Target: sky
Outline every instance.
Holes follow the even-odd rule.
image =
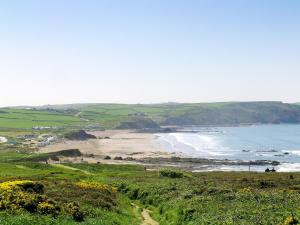
[[[299,90],[300,78],[300,1],[292,0],[136,0],[0,0],[0,106],[111,102],[122,103],[196,102],[251,101],[261,101],[272,100],[288,102],[300,102]]]

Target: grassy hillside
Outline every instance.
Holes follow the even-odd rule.
[[[134,104],[130,105],[126,104],[83,104],[48,106],[28,109],[22,108],[4,108],[0,109],[0,131],[13,128],[22,129],[30,129],[33,127],[54,127],[57,129],[82,128],[86,127],[107,128],[154,128],[163,125],[232,125],[258,123],[300,123],[300,105],[292,104],[286,104],[279,102],[228,102],[226,103],[205,103],[183,104],[172,103],[166,104]]]
[[[80,116],[90,122],[96,122],[101,124],[105,127],[117,127],[123,122],[141,120],[146,118],[152,120],[160,125],[229,125],[236,124],[259,123],[300,123],[300,105],[287,104],[279,102],[228,102],[226,103],[209,103],[179,104],[175,103],[165,104],[150,104],[146,105],[140,104],[133,105],[119,104],[79,104],[75,105],[47,106],[51,108],[63,110],[71,109],[80,112]]]
[[[114,224],[127,225],[142,224],[141,208],[150,208],[152,217],[162,225],[187,225],[210,224],[217,225],[226,224],[230,225],[243,224],[247,225],[258,224],[297,224],[295,223],[283,223],[289,220],[295,221],[300,219],[300,173],[277,173],[273,174],[237,172],[215,172],[193,173],[166,170],[156,171],[146,171],[140,166],[114,165],[84,164],[69,164],[53,165],[28,162],[28,158],[12,156],[9,164],[2,159],[0,163],[0,218],[1,224],[27,225],[36,224],[98,224],[103,225]],[[6,205],[5,201],[11,201],[6,198],[8,183],[33,182],[24,186],[20,185],[12,191],[19,200],[10,203],[11,207]],[[75,212],[79,211],[84,218],[80,223],[68,208],[72,206]],[[43,186],[43,190],[38,189],[39,185]],[[54,206],[59,210],[53,212]],[[37,197],[41,199],[36,202]]]
[[[38,126],[43,127],[51,126],[52,127],[71,126],[82,125],[83,121],[79,118],[73,115],[66,112],[52,111],[43,110],[27,109],[5,108],[0,109],[0,128],[30,128]]]

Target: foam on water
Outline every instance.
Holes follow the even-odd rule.
[[[257,126],[233,127],[198,128],[188,128],[189,132],[167,133],[157,134],[157,143],[164,143],[163,147],[171,152],[179,152],[191,157],[201,158],[239,160],[245,161],[266,160],[279,161],[283,166],[278,168],[285,172],[289,167],[294,171],[299,169],[296,163],[300,163],[300,125],[255,125]],[[228,168],[218,168],[221,170]],[[236,168],[231,167],[234,171]]]
[[[7,142],[7,138],[5,137],[1,137],[0,135],[0,143],[6,143]]]
[[[278,167],[277,171],[280,172],[299,172],[300,170],[300,163],[283,163]]]

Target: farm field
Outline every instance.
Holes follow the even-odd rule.
[[[6,128],[29,129],[33,127],[60,127],[69,128],[91,126],[95,126],[105,128],[116,128],[124,123],[133,121],[137,124],[141,124],[141,126],[147,128],[148,123],[144,123],[144,121],[151,121],[159,126],[166,125],[170,126],[175,125],[179,126],[186,125],[216,126],[221,125],[234,125],[260,123],[266,124],[275,123],[300,123],[300,106],[296,104],[288,104],[280,102],[226,102],[224,103],[175,103],[153,104],[81,104],[59,105],[50,105],[32,108],[21,107],[13,108],[4,108],[0,109],[0,128]]]

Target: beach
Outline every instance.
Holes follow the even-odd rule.
[[[82,157],[59,157],[60,162],[70,162],[79,163],[83,162],[94,163],[125,164],[134,164],[151,165],[156,167],[163,166],[171,166],[183,168],[194,171],[249,171],[249,169],[255,171],[264,171],[267,167],[274,168],[279,171],[300,171],[299,162],[300,162],[299,147],[299,142],[298,135],[300,131],[300,126],[296,125],[259,125],[255,126],[207,128],[199,127],[193,127],[191,131],[180,130],[179,132],[163,133],[145,133],[134,130],[111,130],[88,132],[97,138],[80,141],[61,140],[60,142],[40,148],[39,152],[45,153],[54,152],[71,149],[77,149],[82,153]]]
[[[157,135],[150,133],[140,133],[134,130],[107,130],[103,131],[88,132],[96,137],[96,139],[90,139],[82,141],[67,140],[63,140],[57,143],[53,144],[43,147],[39,148],[39,153],[47,153],[70,149],[78,149],[83,155],[89,157],[84,157],[84,160],[91,162],[103,162],[104,157],[110,157],[112,160],[116,157],[120,157],[123,159],[128,159],[135,158],[133,159],[154,158],[169,158],[174,156],[181,155],[179,153],[175,154],[161,148],[154,144]],[[111,162],[111,160],[105,160],[106,163]]]

